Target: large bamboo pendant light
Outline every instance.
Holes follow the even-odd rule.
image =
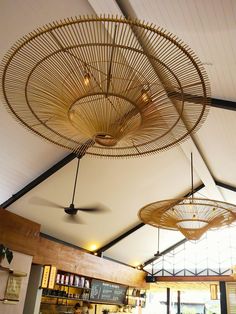
[[[140,219],[145,223],[159,228],[163,228],[180,231],[188,240],[198,240],[204,233],[210,229],[217,229],[223,226],[229,225],[236,220],[236,205],[220,201],[204,198],[198,198],[194,197],[193,182],[193,158],[191,153],[191,196],[189,197],[180,198],[158,201],[147,205],[140,209],[138,214]]]
[[[88,146],[87,154],[99,156],[116,157],[143,155],[158,152],[174,146],[183,141],[191,134],[198,130],[204,121],[207,114],[210,96],[208,80],[201,63],[190,48],[172,34],[160,28],[139,21],[115,17],[95,17],[71,18],[49,24],[30,33],[18,41],[7,54],[2,63],[2,83],[3,97],[8,108],[15,118],[30,130],[51,142],[79,153],[81,146],[86,142]]]

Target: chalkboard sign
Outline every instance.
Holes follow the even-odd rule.
[[[91,284],[90,299],[91,301],[95,301],[103,303],[114,304],[124,304],[126,293],[128,287],[120,285],[102,281],[94,279],[93,278]]]

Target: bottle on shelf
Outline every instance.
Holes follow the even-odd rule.
[[[69,281],[69,283],[72,287],[74,284],[74,276],[75,278],[74,274],[70,274]]]

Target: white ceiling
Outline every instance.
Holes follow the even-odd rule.
[[[153,156],[125,160],[95,159],[85,156],[81,161],[75,205],[84,206],[100,204],[106,211],[99,215],[83,213],[80,214],[84,224],[69,224],[63,220],[64,214],[63,209],[56,209],[49,205],[49,201],[65,206],[70,204],[76,164],[74,160],[10,206],[11,211],[40,223],[44,233],[87,249],[92,249],[92,245],[103,246],[139,223],[137,212],[143,206],[153,201],[181,196],[190,191],[190,151],[194,151],[194,183],[196,187],[204,181],[206,194],[210,197],[236,203],[234,192],[226,192],[216,187],[213,178],[231,185],[235,185],[236,163],[235,165],[236,146],[233,136],[236,131],[236,112],[221,109],[211,108],[207,120],[198,133],[181,146]],[[223,1],[219,0],[168,0],[164,2],[160,0],[117,1],[123,4],[128,15],[163,27],[184,40],[196,53],[205,65],[210,80],[213,97],[236,101],[236,63],[235,59],[236,45],[236,2],[228,0]],[[68,154],[69,152],[44,141],[26,130],[11,117],[1,103],[0,110],[0,140],[1,144],[0,163],[0,204]],[[7,51],[19,38],[40,26],[52,21],[76,15],[109,13],[121,15],[121,11],[115,0],[49,0],[24,0],[2,0],[0,4],[0,60]],[[105,252],[107,257],[132,265],[137,265],[152,257],[156,250],[156,229],[146,225]],[[181,234],[165,231],[161,237],[161,250],[182,239]],[[44,199],[44,207],[37,204]]]
[[[236,101],[235,89],[236,85],[236,76],[235,78],[236,64],[235,56],[236,50],[236,5],[235,1],[229,0],[176,0],[178,1],[168,0],[164,1],[160,0],[147,0],[145,1],[135,0],[123,1],[128,7],[129,2],[138,18],[161,26],[181,38],[185,43],[189,45],[196,54],[205,65],[210,80],[212,92],[212,96],[216,98]]]
[[[203,126],[195,136],[196,141],[200,150],[205,158],[206,162],[209,166],[210,170],[214,175],[214,178],[218,181],[230,184],[230,185],[235,186],[236,172],[236,165],[234,156],[236,152],[236,142],[234,136],[236,133],[236,111],[224,110],[217,108],[211,108],[211,112],[207,119],[206,123]]]
[[[104,253],[105,256],[119,261],[127,264],[136,266],[140,265],[142,261],[146,261],[154,257],[154,255],[157,251],[162,252],[171,246],[185,238],[180,232],[160,229],[159,234],[159,248],[158,245],[158,229],[148,225],[146,225],[113,246]],[[128,248],[128,255],[126,248]]]
[[[96,243],[98,247],[102,246],[127,230],[139,223],[137,215],[138,210],[147,203],[153,202],[159,199],[167,199],[176,195],[176,186],[178,186],[178,194],[183,195],[190,190],[190,184],[189,165],[180,148],[176,148],[171,152],[166,152],[157,156],[156,155],[143,158],[114,160],[100,159],[96,159],[85,156],[81,160],[75,204],[81,207],[99,204],[108,211],[99,215],[84,213],[80,213],[80,217],[84,220],[84,224],[75,225],[71,224],[68,230],[68,225],[63,220],[64,213],[63,209],[50,208],[45,201],[51,201],[63,206],[69,206],[71,200],[76,166],[76,160],[71,162],[44,182],[29,192],[10,206],[11,211],[38,222],[42,225],[42,232],[47,233],[57,238],[67,241],[90,250],[90,245]],[[44,206],[38,205],[40,196],[44,199]],[[199,179],[196,178],[196,185],[200,184]],[[170,185],[169,178],[174,183]],[[61,232],[65,227],[67,232]]]

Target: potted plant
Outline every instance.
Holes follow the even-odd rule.
[[[9,264],[10,264],[13,258],[13,253],[10,249],[6,247],[2,244],[0,244],[0,265],[3,259],[4,260],[6,258]]]

